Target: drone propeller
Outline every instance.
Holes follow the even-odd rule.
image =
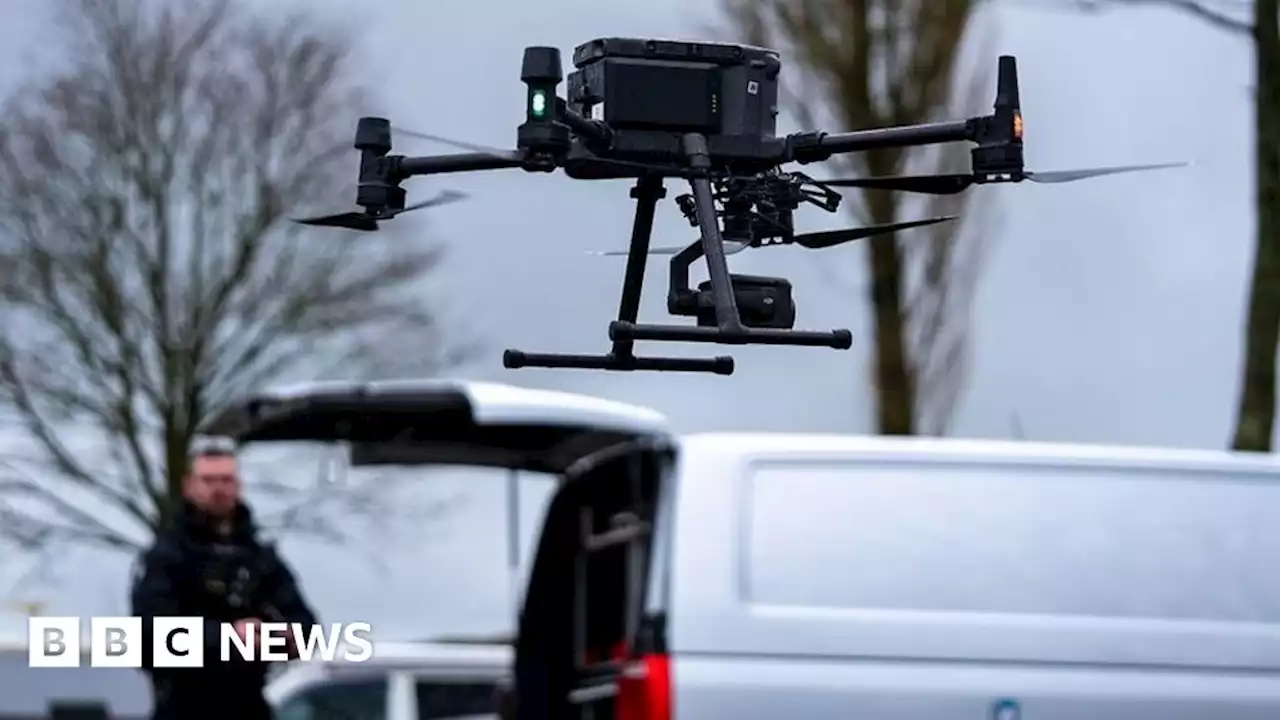
[[[793,239],[794,243],[808,249],[823,249],[844,243],[884,234],[956,220],[959,216],[943,216],[935,218],[829,231],[825,231],[795,235]],[[725,240],[723,244],[726,256],[736,254],[750,247],[749,243],[733,240]],[[683,251],[685,247],[661,247],[649,249],[648,255],[673,255]],[[589,254],[599,256],[628,256],[630,251],[593,251]],[[775,242],[765,246],[783,245],[788,243]]]
[[[933,225],[955,220],[959,217],[953,215],[925,219],[837,230],[799,234],[794,237],[794,243],[808,249],[824,249],[848,242],[885,234],[890,234],[904,230]]]
[[[731,240],[724,240],[723,244],[725,256],[739,253],[751,246],[743,242]],[[683,251],[686,247],[667,246],[669,247],[662,247],[652,248],[646,253],[649,255],[674,255]],[[615,251],[590,251],[589,254],[596,256],[609,256],[613,257],[630,255],[629,251],[621,250]]]
[[[843,178],[820,180],[821,184],[836,187],[850,187],[913,192],[939,195],[958,194],[973,185],[983,183],[985,179],[976,174],[939,174],[933,175],[877,177],[869,178]],[[1045,184],[1070,182],[1109,175],[1183,167],[1189,163],[1170,163],[1044,172],[1022,171],[1006,179],[994,180],[998,182],[1020,182],[1024,180]]]
[[[401,128],[397,126],[392,131],[397,134],[416,139],[440,144],[462,150],[501,157],[511,154],[509,150],[504,150],[489,146],[461,141],[445,137]]]
[[[307,218],[295,219],[297,223],[311,226],[332,227],[362,231],[378,231],[378,221],[389,219],[406,212],[449,204],[466,198],[467,194],[454,190],[446,190],[439,193],[433,198],[398,209],[389,209],[375,214],[357,211]]]

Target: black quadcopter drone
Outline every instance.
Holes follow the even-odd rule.
[[[734,358],[638,357],[634,352],[635,341],[662,341],[851,348],[851,331],[794,331],[796,311],[788,279],[730,274],[725,256],[743,248],[792,244],[815,249],[955,219],[943,217],[860,228],[795,234],[792,214],[804,203],[835,213],[841,200],[838,186],[944,194],[959,193],[974,184],[1021,182],[1064,182],[1117,173],[1173,167],[1177,163],[1036,174],[1023,168],[1023,129],[1014,57],[1000,57],[993,114],[961,120],[840,133],[807,132],[777,137],[779,53],[746,45],[621,38],[596,39],[575,49],[567,101],[556,94],[564,77],[558,48],[526,47],[520,79],[527,85],[526,121],[518,127],[516,149],[418,157],[391,155],[391,125],[387,119],[367,117],[358,121],[354,147],[361,151],[357,203],[364,210],[299,221],[312,225],[376,231],[379,222],[416,208],[459,199],[455,192],[408,208],[401,182],[413,176],[514,168],[547,174],[561,168],[569,178],[585,180],[636,179],[631,195],[637,202],[618,316],[609,326],[610,352],[603,355],[536,354],[510,349],[504,352],[505,368],[525,367],[710,372],[729,376],[734,371]],[[971,174],[816,180],[801,173],[781,171],[783,164],[822,162],[837,154],[964,141],[973,142]],[[702,236],[672,256],[667,304],[669,314],[696,318],[696,326],[638,324],[640,296],[656,206],[665,195],[664,178],[686,179],[692,192],[675,198],[679,209]],[[705,256],[709,279],[693,290],[689,284],[690,265]]]

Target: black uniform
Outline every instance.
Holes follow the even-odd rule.
[[[154,720],[216,716],[246,720],[270,720],[271,714],[262,694],[267,666],[234,658],[230,663],[219,662],[220,623],[255,617],[269,622],[314,623],[316,618],[300,594],[293,575],[271,545],[259,541],[249,510],[241,504],[229,535],[218,533],[208,515],[186,502],[171,527],[159,534],[154,545],[140,558],[131,595],[132,614],[144,618],[144,664],[155,688]],[[151,662],[151,618],[158,616],[204,617],[204,668],[153,668]]]

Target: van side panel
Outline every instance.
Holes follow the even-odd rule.
[[[749,451],[724,439],[694,439],[683,450],[678,471],[669,633],[676,717],[759,717],[992,718],[1003,708],[1009,718],[1280,718],[1280,575],[1274,569],[1280,541],[1280,476],[1206,468],[913,452],[831,448],[806,453]]]
[[[977,663],[902,663],[886,661],[818,660],[776,657],[673,653],[674,718],[688,720],[728,717],[745,720],[778,720],[782,718],[871,718],[875,720],[997,720],[996,706],[1003,699],[1013,700],[1021,713],[1008,720],[1275,720],[1279,716],[1280,692],[1274,679],[1238,675],[1188,675],[1140,670],[1126,671]]]

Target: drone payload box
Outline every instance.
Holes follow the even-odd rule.
[[[712,136],[775,137],[778,108],[778,78],[781,66],[779,55],[773,50],[733,44],[628,38],[600,38],[578,46],[572,55],[576,71],[569,74],[567,103],[574,112],[603,122],[616,131],[694,132]]]

